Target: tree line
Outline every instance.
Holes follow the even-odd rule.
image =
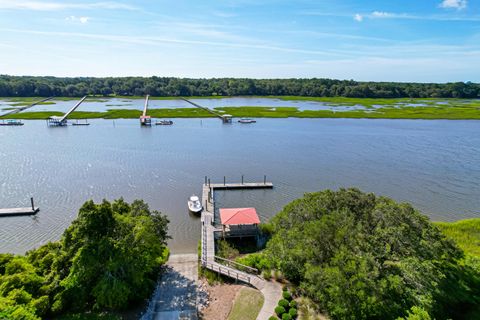
[[[114,95],[129,96],[139,96],[147,94],[154,96],[237,96],[262,95],[321,97],[381,98],[480,98],[480,84],[468,82],[460,82],[440,84],[434,83],[359,82],[350,80],[316,79],[262,79],[228,78],[197,79],[164,77],[108,77],[104,78],[84,77],[71,78],[19,76],[0,75],[0,96],[7,97],[26,97],[37,96],[44,97],[53,96],[76,97],[86,95],[93,95],[110,96]]]

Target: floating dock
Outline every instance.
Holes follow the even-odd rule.
[[[31,207],[10,208],[8,208],[0,209],[0,217],[22,216],[29,215],[34,215],[39,212],[39,208],[34,206],[34,202],[32,197],[31,199]]]
[[[22,126],[25,124],[22,121],[18,120],[6,120],[8,121],[2,120],[2,122],[0,122],[0,126]]]

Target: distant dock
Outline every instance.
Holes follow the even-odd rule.
[[[221,119],[223,123],[227,124],[232,123],[232,116],[228,114],[221,114],[207,107],[202,106],[189,100],[185,98],[181,97],[180,99],[196,107],[206,111]]]
[[[34,202],[32,197],[31,199],[31,207],[8,208],[0,209],[0,217],[24,216],[27,215],[34,215],[40,211],[39,207],[35,207]]]

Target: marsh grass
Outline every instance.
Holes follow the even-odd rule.
[[[447,222],[434,222],[446,236],[451,239],[455,241],[459,247],[465,251],[465,253],[478,257],[480,257],[480,219],[468,219],[455,222],[451,223]]]
[[[222,107],[214,108],[218,113],[230,114],[234,117],[273,118],[329,118],[382,119],[439,119],[462,120],[480,120],[480,100],[444,99],[365,99],[336,97],[332,98],[298,97],[276,97],[269,97],[290,101],[300,100],[324,102],[333,108],[331,110],[300,110],[296,107],[282,106],[278,107],[266,106],[256,106]],[[148,110],[148,114],[153,118],[212,118],[216,116],[204,110],[197,108],[156,108]],[[107,119],[130,118],[138,118],[141,114],[141,110],[117,109],[110,109],[105,112],[93,112],[77,111],[71,114],[71,118],[83,119],[88,118],[103,118]],[[47,112],[22,112],[8,117],[17,119],[44,119],[52,115],[58,115],[60,112],[51,111]],[[335,106],[361,106],[366,109],[347,110],[345,111],[335,110]],[[177,97],[158,97],[159,100],[178,99]],[[96,98],[88,101],[108,101]],[[423,105],[421,106],[409,106],[409,104]],[[224,98],[219,95],[214,98]]]

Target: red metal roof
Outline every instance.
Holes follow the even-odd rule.
[[[260,221],[255,208],[221,208],[220,213],[221,223],[224,225],[238,225],[245,224],[243,225],[254,224],[259,224]]]

